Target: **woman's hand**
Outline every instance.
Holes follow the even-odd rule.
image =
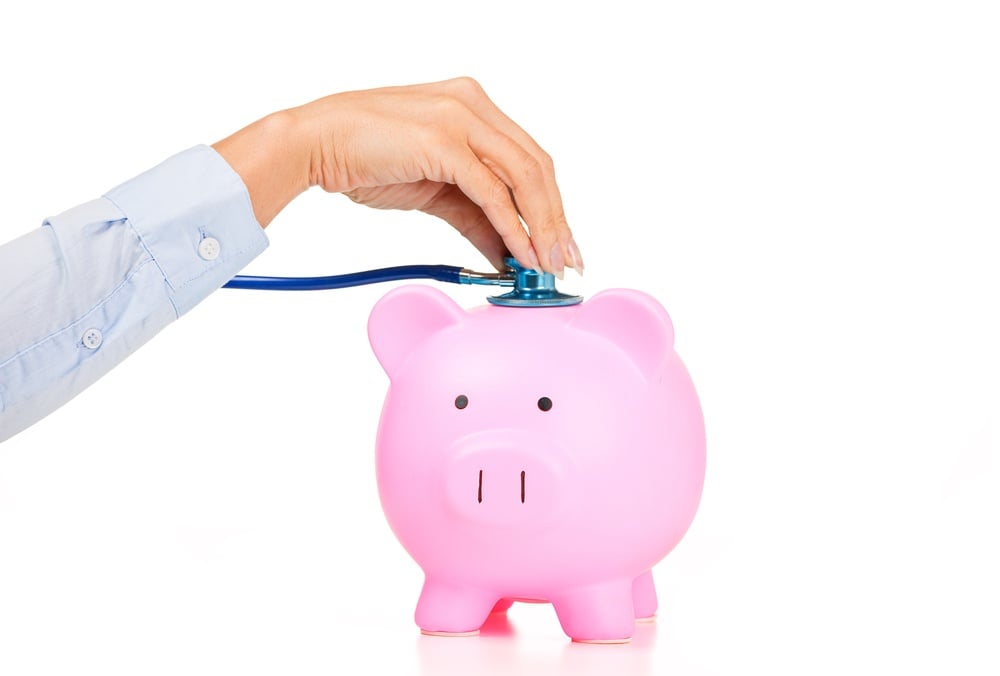
[[[550,157],[492,102],[474,79],[462,78],[437,83],[340,93],[266,117],[213,146],[234,167],[247,185],[258,221],[265,227],[290,200],[314,184],[330,192],[343,192],[356,202],[377,208],[417,209],[444,219],[465,236],[500,270],[508,251],[525,265],[561,275],[566,264],[582,272],[583,262],[567,224]]]

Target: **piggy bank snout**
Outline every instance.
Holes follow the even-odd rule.
[[[551,515],[559,501],[560,486],[567,467],[559,461],[560,454],[547,449],[507,446],[497,444],[482,448],[458,448],[447,463],[444,475],[447,498],[450,506],[461,518],[475,522],[494,525],[517,525],[529,520],[536,522]]]

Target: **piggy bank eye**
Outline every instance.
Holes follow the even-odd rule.
[[[465,395],[459,395],[455,400],[455,407],[460,410],[466,408],[468,404],[468,397]]]
[[[537,405],[540,410],[544,412],[549,411],[552,407],[552,402],[550,398],[546,397],[543,397],[538,400]]]

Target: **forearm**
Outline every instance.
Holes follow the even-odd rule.
[[[210,147],[198,146],[111,190],[108,195],[51,218],[41,227],[0,248],[0,442],[62,405],[128,356],[151,337],[232,277],[267,245],[266,237],[254,220],[245,188],[236,173]]]

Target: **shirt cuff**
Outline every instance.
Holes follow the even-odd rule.
[[[267,247],[269,241],[255,218],[248,192],[241,178],[217,152],[209,146],[200,145],[182,152],[108,192],[105,197],[117,206],[130,223],[165,279],[170,297],[178,317],[183,314],[229,280]]]

